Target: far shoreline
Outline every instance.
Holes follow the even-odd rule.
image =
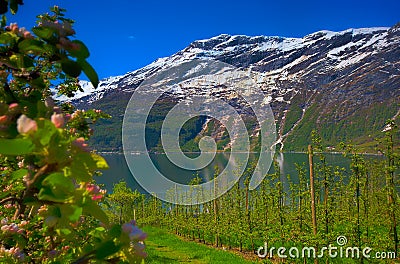
[[[117,151],[96,151],[97,154],[106,155],[122,155],[129,154],[129,152]],[[155,154],[166,155],[166,153],[164,152],[160,152],[149,151],[145,152],[131,152],[131,155],[135,155],[150,154]],[[275,151],[275,154],[308,154],[308,152],[302,151],[285,151],[281,152],[279,151]],[[335,152],[331,151],[327,152],[313,152],[313,154],[321,154],[344,155],[345,153],[346,152],[334,151]],[[358,152],[356,154],[364,155],[369,156],[384,156],[384,154],[380,153]],[[203,152],[183,152],[181,153],[187,154],[200,154]],[[228,154],[232,152],[221,151],[217,151],[216,154],[221,153],[226,153]],[[261,152],[249,152],[249,154],[258,154]],[[239,153],[246,153],[244,152],[236,152]],[[175,153],[179,153],[181,152],[172,152]]]

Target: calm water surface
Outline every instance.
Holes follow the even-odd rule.
[[[165,154],[150,154],[154,164],[160,172],[168,178],[176,182],[187,184],[198,175],[205,181],[207,181],[213,178],[215,165],[222,169],[224,167],[229,159],[229,154],[223,153],[217,153],[212,163],[201,170],[197,171],[186,170],[176,166],[169,161]],[[111,192],[114,184],[122,180],[126,181],[130,188],[139,190],[141,192],[146,193],[135,180],[130,171],[127,165],[123,154],[102,154],[105,158],[110,166],[110,169],[103,172],[103,176],[96,178],[97,183],[104,184],[108,192]],[[308,155],[303,153],[279,153],[277,159],[281,172],[281,179],[284,185],[284,189],[288,190],[289,186],[288,179],[288,174],[294,182],[298,182],[298,175],[295,164],[304,164],[304,167],[308,170]],[[348,170],[350,162],[348,159],[339,154],[325,154],[328,165],[344,167]],[[273,173],[273,166],[271,166],[269,173]],[[314,157],[314,161],[318,161],[318,157]]]

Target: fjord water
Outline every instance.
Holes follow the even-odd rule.
[[[195,171],[182,169],[170,162],[165,154],[149,154],[156,168],[169,179],[182,184],[187,184],[198,175],[203,181],[207,181],[213,178],[216,165],[221,169],[225,167],[229,159],[229,153],[217,153],[213,161],[206,167],[201,170]],[[146,193],[146,192],[136,181],[129,169],[123,154],[103,154],[111,168],[103,171],[103,176],[97,177],[96,182],[100,184],[104,184],[108,192],[111,192],[114,184],[124,180],[131,189]],[[308,173],[308,155],[304,153],[278,153],[276,157],[281,173],[281,180],[286,191],[289,190],[288,174],[294,183],[298,183],[298,173],[296,169],[296,164],[303,165]],[[350,162],[348,159],[339,154],[325,154],[327,165],[343,167],[348,171]],[[273,173],[274,169],[272,165],[268,173]],[[145,154],[139,154],[139,160],[141,157],[145,158]],[[318,158],[314,157],[316,163]],[[255,153],[251,158],[255,158]],[[191,154],[192,156],[197,154]]]

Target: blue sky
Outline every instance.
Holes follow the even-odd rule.
[[[77,38],[84,41],[91,51],[90,63],[94,66],[98,73],[100,78],[122,74],[142,67],[161,57],[169,56],[189,45],[193,40],[209,38],[224,33],[230,34],[259,35],[293,37],[300,37],[322,29],[337,31],[353,28],[383,26],[391,26],[400,21],[400,0],[363,1],[357,0],[321,1],[323,0],[303,1],[288,0],[284,1],[260,1],[254,0],[238,1],[234,0],[226,1],[211,0],[195,1],[189,1],[121,0],[117,1],[85,0],[80,1],[74,0],[55,1],[43,0],[24,0],[25,4],[15,16],[8,15],[9,22],[17,21],[20,26],[31,28],[34,24],[36,15],[47,11],[49,6],[56,4],[67,9],[67,17],[76,20]]]

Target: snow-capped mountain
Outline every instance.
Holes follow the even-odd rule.
[[[315,128],[322,132],[326,144],[335,144],[340,141],[352,140],[356,143],[365,143],[383,129],[385,120],[398,114],[400,98],[400,23],[390,28],[373,28],[351,29],[339,32],[321,31],[310,34],[302,38],[293,38],[258,36],[253,37],[241,35],[232,36],[224,34],[208,39],[195,41],[186,48],[169,57],[161,58],[145,67],[123,75],[102,80],[98,88],[94,91],[89,83],[83,82],[83,93],[79,93],[71,100],[80,107],[109,107],[115,116],[122,116],[124,107],[131,95],[141,82],[156,72],[195,58],[209,58],[224,62],[246,70],[265,94],[264,100],[268,101],[273,109],[277,123],[280,141],[289,149],[298,149],[307,144],[311,130]],[[191,91],[183,89],[176,91],[176,96],[183,96]],[[118,111],[110,107],[113,103],[118,105]]]

